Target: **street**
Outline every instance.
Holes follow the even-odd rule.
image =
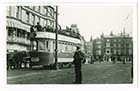
[[[7,71],[7,83],[10,84],[73,84],[73,82],[75,78],[74,67],[70,68],[65,68],[57,70],[48,69],[42,68],[22,69],[10,70]],[[131,64],[132,63],[128,62],[125,64],[119,63],[113,64],[110,62],[106,63],[108,62],[98,63],[98,62],[94,64],[83,64],[82,67],[82,83],[85,84],[130,84],[131,79],[130,73],[131,68]]]

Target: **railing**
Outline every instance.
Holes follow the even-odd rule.
[[[58,30],[58,33],[64,35],[65,35],[76,38],[80,38],[80,34],[78,33],[74,33],[76,32],[62,30]],[[44,26],[43,31],[52,32],[56,33],[55,32],[55,30],[54,29],[50,27],[48,28],[49,27],[45,27]]]
[[[30,40],[24,38],[14,37],[8,36],[7,38],[7,42],[12,42],[25,44],[30,45]]]

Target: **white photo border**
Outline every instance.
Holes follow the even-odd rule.
[[[133,6],[133,45],[134,63],[133,65],[134,69],[134,80],[133,84],[91,84],[73,85],[65,85],[57,84],[59,85],[49,84],[43,84],[45,85],[40,84],[24,85],[25,84],[19,85],[21,84],[11,85],[7,84],[7,76],[6,65],[2,65],[0,69],[2,69],[1,72],[4,73],[1,77],[2,81],[1,82],[3,88],[8,90],[9,91],[13,89],[16,89],[18,91],[20,89],[21,91],[24,90],[30,89],[34,89],[34,91],[40,90],[51,89],[59,90],[63,88],[64,89],[68,89],[70,90],[75,89],[75,90],[80,88],[81,90],[83,89],[87,90],[92,89],[90,90],[99,89],[108,89],[106,88],[113,89],[121,89],[119,88],[126,89],[126,88],[129,89],[138,88],[138,70],[139,66],[138,57],[138,38],[139,40],[138,33],[138,7],[138,2],[129,3],[125,2],[124,3],[120,2],[103,2],[99,3],[95,2],[89,3],[91,2],[84,3],[86,2],[82,3],[83,2],[77,3],[73,2],[69,3],[60,3],[62,2],[52,3],[53,2],[47,3],[42,2],[38,3],[8,3],[4,4],[4,16],[6,16],[5,10],[6,12],[6,6],[13,5],[45,5],[74,5],[72,4],[85,5],[89,4],[98,5],[119,5],[125,6],[129,5]],[[3,23],[2,29],[4,34],[0,33],[1,38],[0,39],[2,39],[2,44],[1,44],[3,48],[2,50],[1,57],[1,64],[6,64],[6,43],[5,43],[6,41],[6,17],[3,19],[0,20],[4,22]],[[3,38],[4,36],[5,38]]]

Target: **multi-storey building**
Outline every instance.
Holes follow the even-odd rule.
[[[103,55],[103,45],[102,47],[103,44],[102,39],[98,38],[94,40],[93,39],[93,44],[92,49],[93,47],[93,52],[92,52],[95,58],[96,59],[97,59],[101,56]]]
[[[85,50],[84,54],[85,52],[86,61],[89,62],[91,61],[91,58],[93,54],[92,53],[93,50],[92,45],[93,47],[92,43],[93,45],[92,41],[92,37],[91,36],[90,41],[86,42],[85,42],[84,46],[85,44],[84,50]]]
[[[126,59],[124,60],[129,60],[131,59],[132,61],[133,53],[133,42],[132,37],[128,34],[122,33],[119,35],[114,35],[112,32],[111,34],[106,36],[104,35],[101,36],[101,38],[98,38],[93,41],[93,56],[95,57],[100,56],[104,58],[104,59],[108,61],[112,59],[110,58],[113,57],[116,59],[121,60],[122,57]]]
[[[93,44],[92,46],[93,43],[92,42],[93,40],[91,36],[89,43],[88,41],[87,44],[87,52],[89,57],[93,56],[92,55],[93,47],[92,49]]]
[[[25,50],[25,51],[30,49],[30,30],[31,26],[36,25],[38,21],[39,22],[41,26],[51,27],[54,28],[55,24],[55,8],[51,6],[7,6],[6,9],[7,9],[6,14],[6,18],[7,26],[6,24],[7,36],[7,50],[8,52],[17,51],[21,51]]]
[[[85,46],[86,48],[85,44],[86,42],[83,36],[81,36],[81,49],[85,54]]]

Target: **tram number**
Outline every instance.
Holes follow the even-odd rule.
[[[39,57],[32,57],[31,60],[33,62],[38,62],[39,61]]]

